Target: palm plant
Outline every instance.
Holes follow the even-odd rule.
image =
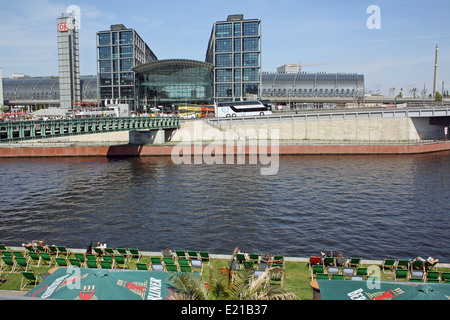
[[[201,276],[196,276],[192,273],[175,273],[169,278],[176,290],[172,298],[178,300],[294,300],[299,298],[294,294],[288,293],[280,286],[271,282],[274,273],[284,278],[284,271],[281,267],[270,268],[256,278],[253,269],[246,269],[235,272],[231,275],[231,267],[235,255],[229,263],[230,268],[216,268],[211,264],[206,284]]]

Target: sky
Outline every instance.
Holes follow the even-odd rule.
[[[0,0],[0,66],[5,78],[17,72],[32,76],[45,76],[58,75],[56,19],[72,5],[78,6],[80,10],[80,66],[82,75],[93,75],[97,74],[96,59],[96,35],[98,31],[108,30],[111,24],[123,24],[127,27],[135,29],[160,60],[178,58],[204,61],[213,22],[226,20],[229,14],[244,14],[244,19],[256,18],[262,20],[262,72],[276,72],[277,67],[286,64],[302,64],[304,72],[351,73],[364,74],[366,91],[379,91],[387,95],[390,88],[395,88],[397,94],[402,88],[404,93],[414,88],[421,92],[425,86],[428,95],[432,90],[434,74],[435,48],[439,44],[439,60],[438,87],[440,92],[444,81],[446,91],[450,89],[450,0],[430,0],[426,1],[408,0],[320,0],[314,1],[292,0],[178,0],[167,1],[155,0],[137,1],[96,0],[68,1],[44,0],[20,0],[12,1]],[[374,4],[378,10],[370,10]]]

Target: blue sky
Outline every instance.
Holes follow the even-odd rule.
[[[435,47],[439,44],[439,92],[444,81],[446,90],[450,90],[450,2],[446,0],[431,0],[427,1],[405,0],[392,1],[378,0],[323,0],[313,1],[291,0],[206,0],[139,1],[93,0],[89,1],[23,0],[8,2],[1,0],[0,9],[0,65],[6,78],[17,72],[33,76],[58,75],[56,36],[56,18],[71,5],[79,5],[81,12],[80,47],[81,74],[96,74],[96,32],[109,29],[112,24],[122,24],[137,31],[159,59],[182,58],[204,61],[208,41],[213,23],[219,20],[225,20],[229,14],[244,14],[244,18],[257,18],[262,20],[262,70],[268,72],[275,72],[277,67],[287,63],[322,64],[302,68],[305,72],[328,72],[361,73],[365,75],[366,91],[379,89],[386,95],[390,86],[397,90],[415,87],[422,91],[425,83],[428,94],[432,89]],[[366,22],[372,16],[366,10],[371,4],[380,7],[380,29],[368,29]]]

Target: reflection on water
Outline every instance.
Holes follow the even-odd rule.
[[[448,230],[450,225],[448,209],[450,166],[450,153],[404,156],[281,156],[278,174],[273,176],[261,176],[259,165],[174,165],[169,157],[151,157],[120,159],[90,158],[16,159],[0,159],[0,179],[2,187],[0,198],[0,242],[13,246],[35,239],[45,238],[48,243],[62,244],[71,247],[84,248],[92,241],[105,241],[109,247],[134,247],[148,251],[159,251],[165,248],[180,249],[208,250],[213,253],[230,253],[237,246],[246,251],[280,253],[290,256],[304,256],[316,255],[322,250],[342,251],[345,255],[377,259],[388,257],[436,256],[444,261],[450,261]]]

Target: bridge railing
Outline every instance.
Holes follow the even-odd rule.
[[[0,143],[49,138],[75,135],[99,133],[118,131],[139,130],[175,129],[180,127],[180,117],[128,117],[126,118],[89,118],[71,119],[49,120],[45,121],[37,120],[9,121],[0,123]]]

